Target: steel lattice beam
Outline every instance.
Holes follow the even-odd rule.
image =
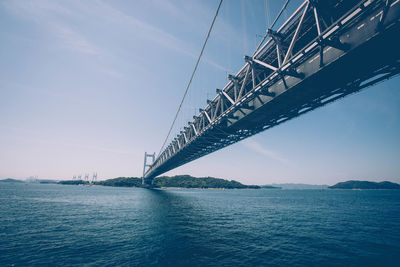
[[[277,31],[268,30],[269,39],[250,57],[245,57],[246,63],[237,74],[229,76],[229,81],[222,89],[218,90],[215,99],[207,101],[207,105],[172,142],[157,158],[143,176],[149,181],[158,175],[258,133],[376,83],[400,73],[400,57],[398,36],[400,36],[400,1],[366,0],[326,1],[303,1],[299,7]]]

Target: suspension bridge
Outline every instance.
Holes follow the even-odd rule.
[[[163,146],[158,155],[145,153],[145,159],[143,173],[143,183],[152,184],[153,178],[163,173],[294,118],[341,98],[399,74],[400,70],[400,0],[332,0],[328,1],[305,0],[277,30],[267,29],[266,34],[253,55],[244,55],[244,66],[234,75],[228,75],[229,82],[221,89],[216,89],[216,96],[205,105],[167,146]],[[211,26],[213,25],[222,1],[221,0]],[[196,65],[195,70],[203,52],[205,42]]]

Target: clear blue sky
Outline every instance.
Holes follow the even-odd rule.
[[[153,0],[133,1],[44,1],[14,1],[2,0],[0,6],[0,177],[24,178],[34,175],[51,179],[69,179],[75,174],[97,171],[100,179],[122,176],[141,176],[144,151],[158,152],[175,113],[217,5],[218,1]],[[168,175],[189,174],[196,176],[212,176],[238,180],[245,183],[262,184],[286,182],[328,184],[350,179],[387,180],[400,182],[400,79],[397,77],[305,115],[169,172]],[[222,88],[226,82],[226,75],[237,71],[244,64],[243,55],[252,53],[258,40],[277,13],[284,1],[261,0],[245,1],[224,1],[198,72],[176,127],[175,132],[215,93],[215,88]],[[300,2],[294,0],[283,18]]]

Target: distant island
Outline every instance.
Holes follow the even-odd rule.
[[[16,183],[22,183],[25,181],[9,178],[4,179],[0,180],[0,182]]]
[[[65,180],[63,181],[59,181],[58,184],[69,185],[80,185],[84,184],[85,185],[90,183],[88,181],[80,180]]]
[[[56,184],[60,182],[56,180],[42,179],[28,179],[24,180],[9,178],[5,178],[7,179],[1,179],[0,182],[17,183],[32,183],[49,184]]]
[[[159,177],[154,179],[154,185],[157,187],[172,187],[195,188],[207,188],[230,189],[260,189],[260,186],[254,185],[245,185],[232,179],[231,181],[219,178],[207,177],[199,178],[193,177],[189,175],[178,175],[171,177],[165,176]]]
[[[118,187],[142,187],[142,182],[141,178],[133,177],[119,177],[117,178],[109,179],[107,180],[95,182],[95,185],[107,186]]]
[[[341,182],[329,187],[331,189],[400,189],[400,184],[389,182],[388,181],[378,182],[363,181],[349,180],[351,181]]]
[[[298,184],[290,183],[266,185],[246,185],[234,180],[229,180],[211,177],[204,177],[198,178],[188,175],[177,175],[172,177],[164,176],[158,177],[153,180],[153,188],[181,188],[204,189],[315,189],[319,190],[326,189],[400,189],[400,184],[387,181],[379,182],[352,180],[338,183],[332,186],[324,185],[320,185]],[[79,180],[62,180],[60,181],[47,179],[23,180],[8,178],[0,180],[1,183],[34,183],[49,184],[74,185],[93,185],[117,187],[143,187],[141,178],[135,177],[119,177],[115,178],[91,183],[89,181]]]
[[[60,181],[55,180],[45,179],[38,179],[37,182],[39,182],[41,184],[56,184]]]
[[[281,184],[275,184],[262,186],[263,188],[269,186],[270,186],[286,190],[297,190],[314,189],[312,190],[319,189],[326,189],[330,186],[326,185],[317,185],[309,184],[291,183],[283,183]]]
[[[241,183],[234,180],[229,181],[224,179],[209,177],[198,178],[187,175],[179,175],[171,177],[165,176],[154,178],[153,184],[155,188],[193,188],[206,189],[210,188],[219,189],[259,189],[262,187],[255,185],[245,185]],[[141,178],[133,177],[117,177],[119,178],[109,179],[104,181],[100,181],[93,183],[96,185],[106,186],[121,187],[142,187],[142,182]],[[79,180],[73,180],[71,181],[60,181],[59,184],[70,185],[87,184],[87,182]]]
[[[262,189],[282,189],[282,187],[269,185],[264,185],[260,186]]]

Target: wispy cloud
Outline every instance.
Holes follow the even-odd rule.
[[[190,26],[194,30],[205,36],[206,32],[202,33],[202,30],[206,30],[210,25],[212,17],[215,11],[216,10],[204,4],[204,2],[190,1],[153,0],[149,0],[149,3],[152,7],[168,14],[175,19]],[[229,8],[225,5],[223,5],[213,29],[209,43],[210,42],[219,43],[221,50],[226,50],[228,42],[235,43],[240,43],[243,41],[240,33],[237,28],[234,28],[224,17],[224,9]],[[202,60],[204,63],[219,70],[227,71],[227,67],[219,64],[205,54]],[[186,54],[197,58],[199,51],[188,53]],[[217,7],[217,3],[215,3],[215,8]],[[195,14],[192,10],[196,10]],[[209,18],[208,20],[204,18]]]
[[[104,68],[100,70],[102,71],[101,72],[113,77],[121,79],[126,77],[125,76],[123,73],[122,73],[118,71],[112,69]]]
[[[17,1],[7,0],[1,3],[6,9],[12,12],[17,15],[24,17],[30,17],[30,19],[34,19],[36,21],[43,19],[42,17],[45,13],[52,14],[57,16],[62,15],[70,15],[72,12],[67,8],[61,5],[55,1],[42,0],[30,1]]]
[[[100,49],[88,40],[84,35],[73,29],[61,18],[67,16],[67,17],[75,15],[73,11],[65,6],[61,5],[55,1],[37,0],[39,1],[5,1],[3,4],[6,8],[14,14],[23,18],[31,21],[51,32],[56,37],[61,41],[63,47],[69,50],[85,54],[94,55],[100,54]]]
[[[137,18],[127,14],[120,10],[102,1],[98,1],[96,6],[93,10],[93,12],[104,14],[103,17],[108,20],[114,23],[118,23],[132,30],[137,38],[145,39],[156,43],[162,46],[180,53],[182,53],[193,58],[197,58],[200,51],[195,51],[185,41],[162,29]],[[167,1],[162,1],[161,5],[157,0],[156,3],[167,9],[180,18],[186,17],[182,14],[188,14]],[[227,68],[204,56],[203,61],[207,64],[217,69],[225,71]],[[187,17],[185,20],[190,21]],[[192,22],[194,21],[192,17]]]
[[[208,29],[218,3],[216,2],[209,6],[202,1],[182,1],[160,0],[149,0],[149,1],[154,9],[158,9],[168,13],[175,18],[183,23],[187,24],[199,31],[199,28]],[[229,41],[232,42],[241,42],[242,40],[240,32],[229,23],[224,16],[227,9],[231,9],[227,0],[222,6],[214,28],[212,34],[213,37],[225,43]],[[197,10],[194,14],[193,10]]]
[[[63,25],[58,25],[56,24],[52,26],[54,30],[55,33],[59,39],[61,39],[66,48],[73,51],[79,52],[85,54],[94,55],[99,54],[99,48],[92,44],[83,36],[77,32],[68,27]]]
[[[59,136],[60,135],[48,134],[44,134],[40,131],[22,127],[14,126],[1,125],[0,128],[3,132],[11,132],[14,138],[20,140],[33,143],[45,144],[55,146],[62,146],[88,150],[93,151],[109,153],[115,154],[130,155],[136,155],[132,150],[117,149],[101,146],[92,145],[77,143]]]
[[[251,139],[247,139],[240,143],[243,145],[247,148],[255,152],[274,160],[278,161],[282,163],[288,164],[291,162],[285,158],[281,156],[277,153],[271,150],[269,150],[265,148],[259,143]]]
[[[11,13],[24,19],[32,21],[54,36],[61,41],[61,47],[77,53],[101,56],[110,54],[106,49],[102,49],[100,45],[92,40],[88,34],[84,34],[82,30],[75,27],[75,22],[80,21],[80,23],[87,21],[105,21],[114,25],[128,36],[132,36],[136,43],[142,43],[141,40],[154,43],[158,46],[166,48],[193,58],[197,58],[199,52],[182,39],[175,36],[166,30],[156,26],[125,12],[110,4],[100,0],[91,2],[69,1],[62,4],[56,1],[41,0],[24,2],[16,1],[6,1],[1,4]],[[180,18],[184,17],[185,12],[169,2],[165,2],[161,6]],[[227,69],[211,59],[204,56],[203,62],[217,69],[222,70]],[[189,16],[184,19],[190,21]],[[191,24],[195,21],[192,17]],[[154,5],[159,4],[159,2],[155,2]]]

